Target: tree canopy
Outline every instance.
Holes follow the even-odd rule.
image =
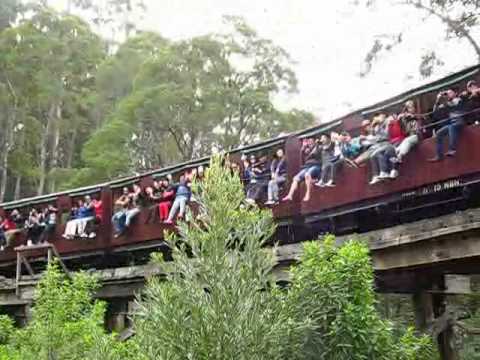
[[[144,7],[141,1],[70,1],[66,11],[59,12],[48,7],[48,1],[39,1],[21,7],[13,0],[1,3],[0,34],[0,122],[4,130],[0,134],[0,201],[85,185],[206,155],[214,149],[227,149],[311,125],[314,116],[302,110],[282,112],[275,108],[273,98],[278,92],[296,92],[297,79],[291,68],[292,61],[285,51],[270,41],[262,38],[239,17],[225,17],[230,30],[224,34],[212,34],[180,41],[172,41],[155,33],[134,31],[124,22],[119,22],[120,14],[136,13]],[[126,30],[121,42],[99,36],[94,30],[103,23]]]

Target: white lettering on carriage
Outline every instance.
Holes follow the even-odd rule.
[[[419,189],[403,193],[401,197],[406,198],[423,195],[426,195],[443,191],[456,188],[462,185],[461,180],[459,179],[453,179],[447,181],[426,186]]]

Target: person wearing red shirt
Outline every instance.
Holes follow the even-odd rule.
[[[98,195],[94,196],[91,202],[91,203],[94,213],[94,220],[88,222],[86,228],[85,233],[89,235],[87,236],[91,239],[96,237],[96,227],[103,222],[104,213],[103,206],[103,202],[98,197]]]
[[[5,246],[9,246],[13,240],[14,236],[22,231],[21,229],[17,229],[17,225],[16,224],[10,216],[2,217],[0,215],[0,230],[4,236],[0,236],[1,240],[0,241],[0,250],[3,251]]]
[[[393,146],[397,146],[405,139],[406,135],[403,130],[401,122],[399,118],[395,116],[393,116],[391,120],[388,124],[388,129],[389,141]]]
[[[96,220],[97,223],[101,223],[103,220],[103,205],[102,201],[95,198],[94,198],[92,202],[94,208],[94,212]]]
[[[175,198],[175,191],[174,187],[170,186],[169,180],[164,178],[161,185],[163,189],[162,196],[161,194],[161,199],[158,205],[159,215],[160,221],[164,221],[168,219],[169,214],[173,201]]]

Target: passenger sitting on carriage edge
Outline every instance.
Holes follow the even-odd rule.
[[[95,219],[95,211],[93,203],[91,197],[87,195],[84,199],[83,205],[79,207],[78,211],[77,220],[77,233],[80,237],[85,238],[89,237],[85,230],[88,223]]]
[[[294,178],[291,186],[288,195],[283,198],[282,201],[292,201],[294,193],[297,190],[300,183],[305,180],[306,188],[306,192],[303,201],[309,201],[312,187],[314,179],[318,179],[321,174],[321,161],[322,151],[320,143],[313,139],[307,139],[303,141],[302,148],[302,153],[304,160],[304,164],[301,170]]]
[[[349,165],[353,167],[357,167],[358,166],[353,160],[361,153],[362,147],[360,138],[358,137],[352,139],[350,133],[344,130],[340,135],[339,133],[337,140],[339,149],[340,149],[341,156],[345,162]]]
[[[377,113],[372,120],[373,121],[366,120],[362,122],[362,134],[358,137],[363,151],[354,161],[355,165],[359,166],[369,160],[380,151],[383,150],[384,146],[388,144],[388,128],[387,115],[384,113]]]
[[[158,204],[158,209],[159,217],[160,221],[165,221],[168,217],[173,202],[175,198],[175,190],[170,184],[169,180],[166,178],[161,181],[161,186],[160,201]]]
[[[161,179],[163,180],[153,182],[153,187],[147,187],[145,190],[146,196],[148,201],[152,204],[149,208],[149,213],[147,218],[146,223],[150,223],[154,219],[159,219],[163,222],[168,218],[168,214],[170,210],[171,202],[174,196],[174,192],[172,189],[169,194],[166,191],[169,186],[169,183],[167,179]]]
[[[83,206],[83,202],[81,199],[77,201],[78,206],[75,204],[71,207],[69,219],[66,224],[65,228],[64,233],[62,236],[67,239],[73,239],[77,234],[78,217],[79,209]]]
[[[138,184],[134,184],[132,188],[132,192],[130,192],[128,196],[129,198],[128,207],[125,214],[125,226],[123,230],[124,231],[129,228],[134,218],[141,212],[141,208],[144,201],[142,194],[142,189]]]
[[[44,227],[43,218],[42,214],[35,209],[31,209],[29,216],[25,223],[25,228],[27,231],[27,246],[31,246],[32,243],[37,244]]]
[[[444,156],[455,156],[458,143],[461,131],[464,125],[465,103],[466,98],[458,96],[457,92],[453,89],[448,89],[447,91],[441,92],[437,95],[437,100],[433,109],[433,115],[435,120],[441,120],[437,114],[446,112],[447,120],[441,123],[441,128],[437,130],[435,134],[436,144],[436,156],[432,158],[428,159],[428,161],[434,162],[443,160]],[[448,151],[444,155],[443,148],[444,138],[448,136]]]
[[[396,162],[392,162],[391,159],[395,158],[396,154],[396,150],[395,146],[401,143],[405,137],[404,133],[401,126],[400,121],[397,117],[392,115],[386,118],[382,126],[387,129],[388,141],[380,143],[382,145],[377,145],[376,149],[373,153],[370,160],[372,176],[372,180],[370,182],[370,186],[386,179],[394,179],[398,177],[398,172]]]
[[[57,215],[58,209],[56,208],[52,205],[48,205],[44,210],[43,214],[45,226],[42,233],[40,237],[40,242],[43,243],[48,242],[49,239],[54,235],[56,227],[57,219]]]
[[[176,218],[178,212],[178,218],[182,219],[185,217],[186,207],[190,199],[191,195],[191,190],[186,178],[183,174],[180,178],[179,183],[174,185],[175,193],[176,193],[175,198],[168,217],[164,224],[173,224],[175,218]]]
[[[141,193],[142,191],[140,185],[134,184],[131,193],[127,187],[124,186],[122,196],[114,203],[117,208],[116,212],[112,218],[112,222],[114,226],[115,232],[115,237],[121,236],[130,226],[133,220],[140,212]]]
[[[273,205],[279,201],[279,192],[280,188],[284,185],[287,179],[287,166],[285,154],[283,149],[278,149],[275,154],[275,158],[272,162],[270,167],[271,179],[268,184],[268,199],[265,205]]]
[[[400,142],[396,148],[396,157],[392,158],[391,161],[396,162],[402,162],[404,157],[419,143],[421,134],[420,131],[420,118],[416,113],[416,109],[413,100],[408,100],[405,104],[403,111],[398,115],[398,119],[405,136],[405,138]]]
[[[247,194],[251,185],[252,174],[252,170],[253,166],[257,161],[256,157],[253,153],[248,159],[246,155],[242,155],[243,169],[241,176],[241,179],[244,185],[244,189],[246,194]]]
[[[321,180],[314,185],[321,187],[326,186],[331,187],[335,187],[335,175],[337,167],[340,165],[341,161],[340,150],[336,143],[332,140],[331,135],[327,134],[322,134],[320,140],[322,147],[322,161]]]
[[[270,177],[270,172],[268,164],[268,160],[266,156],[262,156],[259,161],[251,165],[250,172],[250,183],[247,191],[246,200],[249,204],[254,204],[263,198],[268,186],[268,182]]]
[[[124,227],[126,214],[130,200],[129,195],[129,190],[127,186],[122,189],[122,195],[116,200],[114,205],[115,209],[114,215],[112,217],[112,223],[114,227],[115,234],[120,234],[124,231]]]
[[[0,220],[0,228],[3,230],[5,239],[5,246],[9,246],[16,234],[21,233],[24,223],[23,217],[20,215],[19,211],[15,209],[8,215],[2,220]],[[0,250],[4,250],[1,247]]]

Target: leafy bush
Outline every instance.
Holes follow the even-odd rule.
[[[116,346],[113,336],[106,334],[103,329],[105,309],[105,303],[93,300],[93,294],[98,285],[96,279],[84,273],[76,273],[71,280],[59,268],[57,264],[53,263],[48,268],[37,288],[35,303],[32,312],[32,319],[26,327],[9,333],[8,343],[0,346],[0,353],[5,359],[16,360],[58,359],[65,360],[95,359],[96,350],[100,339],[108,343],[113,352]],[[10,329],[8,321],[2,321],[0,327]]]

